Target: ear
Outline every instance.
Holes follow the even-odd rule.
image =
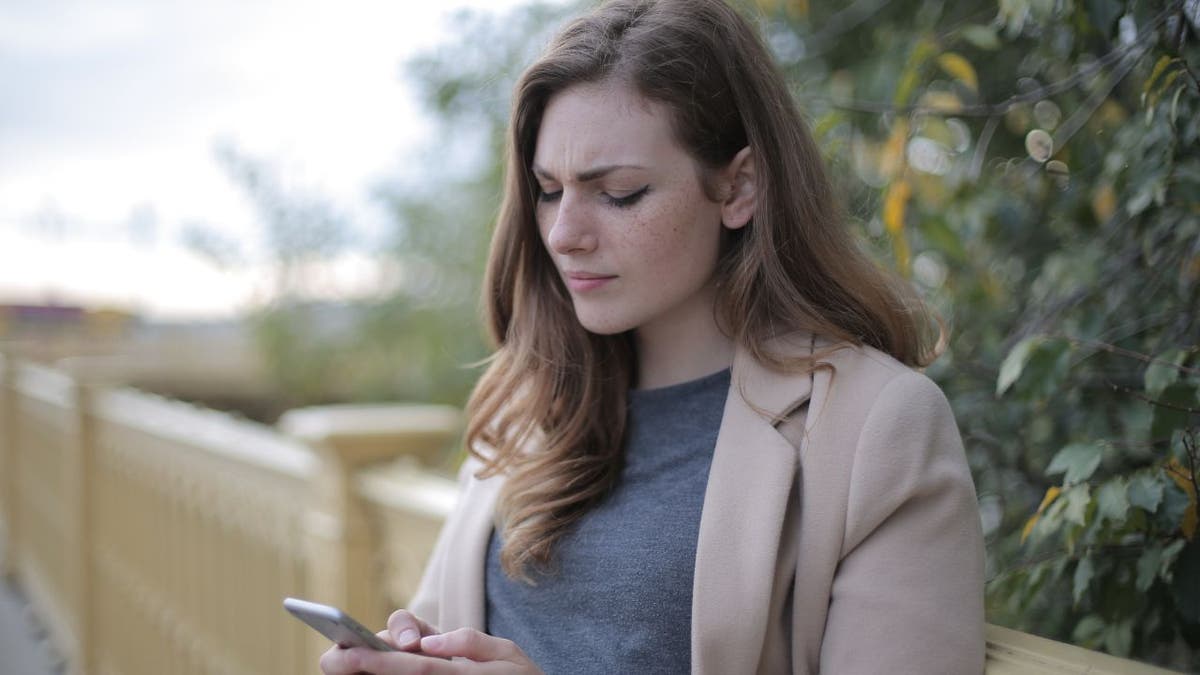
[[[737,153],[726,168],[719,173],[724,199],[722,203],[722,222],[725,227],[732,230],[744,227],[753,217],[756,204],[757,188],[757,175],[754,158],[751,148],[747,146]]]

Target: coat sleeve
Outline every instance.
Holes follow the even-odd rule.
[[[834,674],[909,673],[925,675],[982,673],[984,660],[983,543],[975,491],[960,438],[950,407],[940,389],[924,375],[909,370],[887,382],[867,415],[854,453],[842,554],[833,583],[821,653],[821,672]]]

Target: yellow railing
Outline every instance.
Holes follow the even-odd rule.
[[[383,625],[389,610],[407,601],[440,524],[453,502],[453,481],[421,466],[454,440],[460,427],[457,410],[443,407],[333,408],[292,411],[280,423],[289,433],[137,391],[89,383],[89,377],[0,358],[0,522],[4,529],[3,572],[19,580],[72,672],[131,675],[171,673],[310,673],[328,642],[283,612],[280,600],[288,594],[336,604],[374,625]]]
[[[337,605],[373,626],[382,626],[390,609],[404,605],[414,589],[435,536],[454,499],[454,482],[429,468],[460,430],[457,411],[437,406],[329,407],[289,411],[276,429],[133,390],[99,384],[96,373],[112,372],[78,360],[66,371],[0,358],[0,519],[4,544],[0,570],[23,585],[72,673],[108,675],[310,673],[328,642],[283,612],[280,599],[291,594]],[[1150,673],[1166,671],[994,626],[988,626],[988,675],[1084,673]]]

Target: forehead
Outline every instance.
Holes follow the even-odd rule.
[[[535,165],[560,176],[561,172],[580,172],[597,165],[618,164],[650,165],[678,160],[687,153],[675,142],[670,113],[665,105],[642,97],[627,85],[602,83],[573,86],[553,96],[547,105],[539,128],[533,161]]]

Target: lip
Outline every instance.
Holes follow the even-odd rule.
[[[606,275],[587,272],[564,272],[565,281],[570,290],[578,292],[588,291],[600,288],[618,277],[615,275]]]

